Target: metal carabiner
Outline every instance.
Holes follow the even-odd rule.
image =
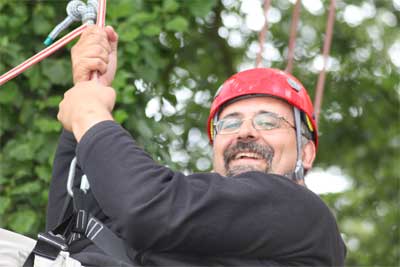
[[[73,197],[73,188],[75,175],[77,162],[77,158],[75,156],[71,162],[68,175],[67,184],[67,191],[70,196]],[[90,188],[90,184],[89,183],[86,175],[83,175],[81,179],[80,189],[84,191],[86,193],[89,188]]]

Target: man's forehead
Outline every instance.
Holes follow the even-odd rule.
[[[264,112],[271,112],[276,113],[279,115],[287,116],[292,113],[292,109],[290,105],[286,102],[280,99],[274,97],[266,96],[254,96],[240,99],[236,99],[226,105],[220,113],[220,118],[230,115],[235,116],[243,116],[247,114],[254,114]]]

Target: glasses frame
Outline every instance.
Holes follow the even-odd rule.
[[[297,128],[286,119],[286,118],[275,113],[269,112],[263,112],[257,114],[250,118],[246,118],[242,119],[238,118],[236,119],[240,120],[240,126],[236,129],[231,132],[229,132],[221,133],[219,129],[220,129],[219,124],[227,119],[221,119],[214,123],[214,128],[217,134],[225,135],[234,134],[239,132],[242,126],[244,121],[251,120],[253,128],[257,130],[257,131],[261,130],[262,131],[268,131],[282,128],[280,123],[279,123],[278,127],[277,127],[270,129],[258,129],[255,125],[254,119],[259,115],[263,114],[267,114],[274,118],[279,120],[281,122],[285,122],[288,126],[289,124],[290,128],[296,129]]]

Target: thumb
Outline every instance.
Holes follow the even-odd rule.
[[[116,51],[117,50],[118,40],[118,34],[117,34],[112,26],[106,26],[105,30],[107,34],[108,39],[110,43],[112,51]]]

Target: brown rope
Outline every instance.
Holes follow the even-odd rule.
[[[285,72],[290,73],[292,72],[294,55],[294,51],[295,47],[296,39],[297,28],[299,20],[301,7],[301,0],[297,0],[295,6],[293,10],[292,17],[290,32],[290,36],[288,48],[288,61],[287,66],[285,70]]]
[[[264,49],[264,44],[266,36],[267,30],[268,32],[268,27],[267,14],[270,6],[271,0],[264,0],[264,15],[265,21],[264,25],[259,34],[259,45],[260,49],[256,59],[256,68],[261,67],[262,60],[262,56]]]
[[[315,118],[317,123],[318,123],[324,90],[325,76],[325,72],[328,58],[332,39],[333,30],[335,15],[335,10],[336,2],[335,0],[331,0],[329,10],[328,20],[327,22],[325,39],[323,49],[323,67],[319,75],[317,84],[316,88],[316,92],[314,105],[315,111]]]

